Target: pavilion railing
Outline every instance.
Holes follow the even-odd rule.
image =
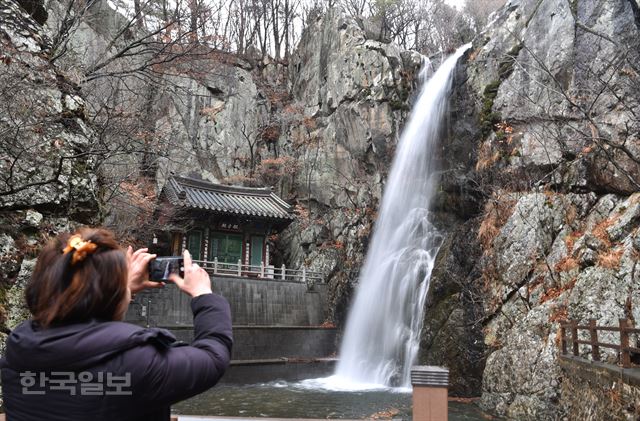
[[[266,265],[262,261],[260,265],[253,265],[243,264],[239,259],[237,263],[227,263],[219,262],[216,257],[213,261],[195,260],[194,261],[212,275],[231,276],[278,280],[284,281],[306,283],[308,284],[325,283],[324,275],[320,272],[308,270],[304,267],[301,269],[295,269],[287,268],[284,264],[280,267],[276,267],[272,265]]]
[[[630,334],[640,334],[640,329],[632,327],[628,319],[620,318],[618,326],[596,326],[596,319],[589,319],[587,325],[579,325],[574,319],[560,325],[560,343],[562,355],[567,355],[580,356],[579,351],[579,345],[590,345],[591,357],[594,361],[601,361],[600,348],[607,348],[618,351],[619,359],[619,364],[624,368],[632,367],[631,354],[640,354],[640,348],[630,346]],[[598,331],[615,332],[619,333],[619,344],[599,342],[598,335]],[[589,331],[588,340],[583,340],[579,339],[579,331]]]

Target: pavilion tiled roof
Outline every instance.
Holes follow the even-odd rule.
[[[174,176],[169,178],[164,190],[169,201],[173,204],[179,206],[216,212],[293,221],[294,217],[291,206],[278,196],[269,188],[255,188],[236,186],[226,186],[192,178]]]

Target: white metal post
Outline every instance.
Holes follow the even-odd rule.
[[[265,270],[265,265],[264,261],[261,261],[260,276],[262,278],[264,278]]]
[[[238,261],[238,269],[237,274],[240,278],[242,276],[241,273],[242,264],[240,258]]]
[[[217,274],[218,270],[218,259],[216,256],[214,259],[214,274]]]
[[[302,272],[302,282],[305,283],[306,283],[306,269],[307,268],[303,267]]]
[[[209,254],[208,252],[209,248],[209,229],[207,226],[204,231],[204,247],[203,260],[207,261]]]
[[[285,280],[285,275],[286,269],[285,264],[282,264],[281,269],[281,279],[284,280]]]
[[[268,266],[270,263],[270,250],[269,245],[270,244],[266,243],[265,258],[265,266]]]

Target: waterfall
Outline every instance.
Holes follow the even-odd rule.
[[[427,292],[436,254],[442,238],[430,221],[430,204],[437,181],[433,160],[446,110],[453,72],[458,60],[470,45],[464,45],[448,58],[422,87],[399,142],[397,151],[384,191],[381,207],[365,262],[360,274],[360,280],[346,326],[335,375],[329,378],[335,383],[357,385],[410,386],[410,369],[417,355]],[[429,72],[425,69],[420,75]]]

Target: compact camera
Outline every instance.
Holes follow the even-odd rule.
[[[184,277],[184,258],[180,256],[168,256],[166,257],[157,257],[149,263],[149,280],[157,282],[166,282],[170,281],[169,276],[173,273],[181,277]]]

